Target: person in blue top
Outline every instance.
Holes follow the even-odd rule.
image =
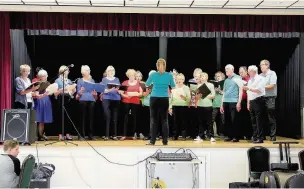
[[[222,103],[220,108],[220,112],[224,114],[225,126],[225,133],[228,138],[224,140],[227,142],[239,142],[239,136],[238,132],[239,132],[236,116],[241,109],[242,93],[243,93],[242,86],[239,86],[239,84],[242,80],[240,76],[235,74],[233,65],[230,64],[226,65],[225,70],[227,77],[224,83],[223,90],[223,97]]]
[[[93,123],[94,117],[94,110],[95,102],[97,99],[97,93],[96,91],[88,92],[83,86],[85,81],[86,82],[95,83],[90,74],[90,67],[84,64],[81,68],[81,73],[83,77],[77,81],[77,92],[76,99],[79,100],[80,112],[82,116],[82,126],[80,130],[80,132],[82,136],[78,136],[79,140],[83,140],[86,135],[86,132],[88,135],[88,139],[90,140],[94,140],[93,135],[93,131],[94,121]],[[86,126],[87,119],[89,122],[89,126],[87,129]]]
[[[69,79],[68,78],[69,73],[69,69],[67,66],[63,65],[59,68],[59,76],[55,81],[55,82],[58,86],[58,91],[54,93],[55,97],[57,100],[58,109],[59,109],[57,117],[59,118],[58,122],[61,126],[62,122],[62,117],[61,113],[62,109],[62,98],[64,98],[64,99],[65,105],[64,103],[65,108],[69,108],[67,106],[69,103],[71,98],[72,98],[71,94],[73,93],[68,93],[67,88],[69,86],[73,84],[71,80]],[[64,138],[67,140],[72,140],[72,136],[71,135],[67,133],[66,136],[62,136],[62,134],[59,134],[59,140],[63,140]],[[67,127],[71,128],[72,126],[69,120],[64,118],[65,124],[66,129]],[[65,88],[65,92],[63,92],[63,85]],[[64,73],[64,74],[61,73],[65,72]]]
[[[168,145],[168,136],[169,132],[168,123],[169,98],[169,85],[171,88],[175,88],[175,84],[174,79],[172,74],[166,72],[166,62],[163,58],[159,58],[156,63],[157,71],[151,74],[146,82],[146,87],[153,85],[153,86],[150,98],[150,117],[151,137],[150,142],[146,145],[154,145],[156,140],[156,136],[159,122],[158,118],[161,119],[162,129],[163,133],[162,137],[162,141],[163,145]]]
[[[107,76],[103,78],[101,83],[105,85],[107,87],[106,88],[102,96],[102,104],[106,121],[106,134],[104,139],[108,141],[110,134],[110,125],[112,120],[113,126],[112,140],[118,140],[117,135],[118,114],[121,97],[118,91],[118,90],[119,89],[114,87],[109,89],[107,86],[109,84],[113,84],[120,85],[120,81],[117,77],[113,77],[115,76],[115,70],[113,66],[108,66],[106,70]]]

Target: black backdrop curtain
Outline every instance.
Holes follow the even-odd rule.
[[[299,67],[298,69],[299,62],[295,55],[293,55],[296,48],[299,43],[299,39],[227,39],[223,39],[222,44],[222,69],[223,71],[226,64],[230,64],[234,65],[237,73],[240,66],[259,65],[260,60],[266,59],[270,61],[270,68],[276,72],[278,77],[278,97],[276,101],[277,123],[277,130],[278,136],[295,137],[300,135],[299,131],[300,127],[299,123],[301,119],[300,114],[300,102],[299,83],[300,81],[298,77],[299,73]]]
[[[167,60],[169,64],[169,68],[171,69],[175,68],[179,72],[183,73],[186,77],[186,81],[193,77],[193,70],[196,68],[201,68],[205,72],[209,74],[209,78],[213,78],[213,75],[216,71],[216,44],[214,38],[207,39],[199,38],[168,38],[168,43]]]
[[[278,96],[277,102],[278,110],[279,110],[277,115],[279,126],[280,126],[278,132],[284,135],[284,136],[300,138],[301,136],[301,110],[300,87],[300,55],[301,51],[300,45],[297,45],[294,51],[289,59],[288,63],[283,67],[284,71],[281,72],[280,77],[278,84],[280,92]]]

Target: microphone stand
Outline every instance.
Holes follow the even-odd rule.
[[[47,144],[45,144],[45,146],[55,144],[60,142],[64,142],[66,146],[69,142],[69,144],[74,144],[72,145],[78,146],[78,144],[76,144],[70,141],[66,140],[66,138],[64,134],[64,130],[65,124],[64,120],[65,114],[65,105],[64,107],[65,99],[65,87],[64,74],[68,69],[69,71],[69,67],[67,67],[63,72],[58,75],[60,76],[61,74],[63,85],[63,93],[59,94],[60,96],[61,94],[61,118],[62,124],[61,122],[62,130],[62,137],[60,141],[60,139],[57,141],[51,142]]]

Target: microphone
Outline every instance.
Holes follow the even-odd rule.
[[[78,78],[73,81],[71,82],[73,83],[77,83],[77,81],[81,78]]]
[[[66,67],[70,68],[73,68],[74,66],[74,64],[72,64]]]

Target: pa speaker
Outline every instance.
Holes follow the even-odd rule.
[[[16,140],[21,143],[26,144],[31,144],[35,142],[36,140],[36,136],[37,126],[35,121],[36,113],[35,115],[35,110],[25,109],[10,109],[8,110],[3,110],[2,115],[2,121],[1,138],[1,142],[2,142],[6,140]]]

